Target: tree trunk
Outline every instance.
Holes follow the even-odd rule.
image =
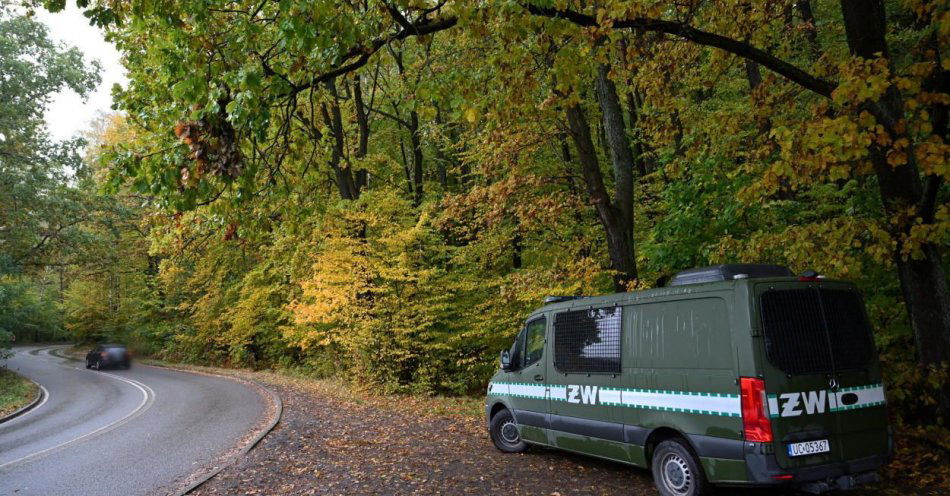
[[[761,73],[759,69],[759,65],[755,62],[749,59],[745,59],[745,66],[747,79],[751,90],[755,90],[762,82],[762,78]]]
[[[636,166],[641,177],[653,172],[656,168],[656,162],[651,152],[651,148],[645,143],[643,137],[639,135],[634,141],[633,150]],[[631,130],[636,131],[639,129],[639,122],[640,110],[642,107],[642,98],[636,90],[627,93],[629,124]]]
[[[814,15],[809,0],[799,0],[794,3],[795,8],[799,11],[803,21],[807,24],[805,31],[805,35],[808,42],[811,53],[814,60],[820,58],[821,52],[818,38],[817,27]]]
[[[437,172],[440,185],[443,192],[448,191],[449,181],[448,166],[452,161],[448,153],[446,153],[445,148],[438,142],[435,147]],[[441,110],[437,104],[436,109],[435,123],[441,129],[448,129],[447,125],[443,122],[441,115]]]
[[[755,90],[759,88],[763,81],[759,64],[749,59],[745,59],[745,64],[746,74],[752,96],[753,103],[758,107],[759,94],[758,96]],[[763,119],[759,119],[758,128],[759,134],[767,136],[770,134],[772,124],[770,118],[767,117]]]
[[[950,298],[939,245],[929,242],[921,246],[922,256],[916,259],[901,257],[902,241],[910,232],[911,221],[903,221],[903,225],[895,226],[892,234],[897,241],[895,260],[910,321],[915,334],[919,362],[924,365],[934,365],[950,360]],[[870,155],[879,183],[880,192],[887,217],[892,218],[910,207],[918,209],[913,217],[931,218],[932,212],[922,210],[931,207],[920,177],[912,149],[906,150],[907,164],[893,167],[887,160],[887,149],[872,144]],[[875,58],[879,55],[890,57],[885,35],[885,13],[883,1],[842,0],[841,5],[849,48],[853,55],[869,59]],[[894,141],[902,135],[892,125],[903,118],[903,101],[897,88],[891,86],[876,105],[876,116],[890,122],[882,122]],[[944,397],[943,407],[948,408]]]
[[[591,202],[595,205],[599,219],[606,232],[607,243],[611,266],[615,273],[614,284],[617,291],[625,291],[627,283],[636,277],[635,261],[633,257],[633,247],[629,244],[631,240],[627,233],[622,211],[613,205],[605,187],[589,125],[584,110],[575,103],[566,109],[569,131],[578,153],[578,158]]]
[[[410,133],[410,141],[412,156],[411,193],[413,194],[413,204],[418,207],[421,203],[424,195],[423,184],[423,154],[421,141],[421,137],[419,133],[419,123],[418,114],[415,108],[411,108],[410,117],[406,127],[407,127]],[[403,76],[405,73],[403,62],[403,55],[401,51],[392,50],[391,52],[399,74]],[[399,114],[395,102],[393,104],[395,115]]]
[[[331,131],[334,140],[330,162],[330,166],[334,173],[335,182],[343,199],[354,200],[359,197],[359,192],[350,167],[343,163],[345,155],[344,129],[335,82],[331,80],[325,84],[331,96],[329,110],[325,102],[321,107],[322,115],[326,125]]]
[[[412,150],[413,182],[413,201],[415,206],[419,206],[422,202],[423,196],[423,154],[420,134],[419,133],[419,124],[418,113],[413,109],[410,113],[410,139]]]
[[[622,107],[614,84],[609,78],[610,66],[603,64],[598,67],[596,86],[599,102],[603,117],[603,127],[613,167],[615,184],[615,195],[612,203],[620,213],[621,228],[630,252],[630,260],[625,273],[628,281],[638,278],[633,234],[634,220],[633,204],[634,200],[634,190],[633,175],[634,161],[624,123]]]
[[[407,183],[408,190],[411,196],[413,192],[413,188],[412,175],[409,165],[404,142],[401,131],[399,134],[399,141],[400,153],[402,161],[403,168]]]
[[[520,230],[517,230],[511,240],[512,248],[512,269],[518,269],[522,268],[523,262],[522,258],[523,244],[523,238]]]
[[[358,74],[354,77],[353,90],[353,95],[358,128],[358,145],[354,156],[358,159],[364,158],[368,152],[368,140],[370,132],[368,112],[362,96],[362,92],[360,76]],[[356,171],[355,181],[357,193],[368,185],[368,172],[362,168]]]

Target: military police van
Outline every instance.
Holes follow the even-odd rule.
[[[501,352],[501,369],[489,383],[486,409],[491,439],[502,452],[521,452],[530,444],[562,449],[651,469],[661,494],[683,496],[707,494],[711,486],[793,486],[814,494],[878,480],[876,471],[892,453],[892,441],[885,413],[885,399],[877,355],[861,297],[851,283],[824,279],[813,272],[795,277],[787,268],[770,265],[735,264],[695,269],[676,274],[665,288],[595,297],[551,297],[529,317],[510,349]]]

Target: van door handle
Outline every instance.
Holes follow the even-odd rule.
[[[539,374],[537,375],[535,375],[534,378],[535,381],[543,381],[543,376]]]

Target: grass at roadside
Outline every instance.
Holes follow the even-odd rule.
[[[3,417],[30,403],[34,399],[38,389],[34,383],[6,368],[0,368],[0,417]]]

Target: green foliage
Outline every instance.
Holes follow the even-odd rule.
[[[894,260],[920,258],[924,246],[944,250],[950,238],[945,137],[934,131],[931,117],[950,96],[926,85],[948,67],[929,44],[946,44],[950,16],[929,2],[887,2],[891,60],[851,57],[839,2],[810,1],[817,21],[803,19],[800,2],[697,1],[675,6],[655,1],[529,2],[533,5],[572,8],[597,20],[592,27],[532,14],[522,2],[250,2],[93,2],[89,12],[122,50],[131,82],[116,94],[122,114],[98,130],[77,191],[41,186],[62,205],[44,211],[89,213],[62,238],[76,242],[51,251],[69,262],[62,308],[67,328],[80,340],[123,339],[164,359],[290,370],[320,376],[339,376],[394,391],[463,394],[479,392],[529,311],[550,294],[598,294],[611,291],[614,275],[589,170],[580,166],[580,152],[593,155],[608,191],[618,182],[594,82],[602,64],[618,91],[635,165],[633,235],[639,277],[630,287],[650,287],[678,269],[723,262],[770,262],[855,281],[866,297],[895,411],[911,422],[925,417],[939,399],[946,370],[920,368]],[[830,84],[827,96],[810,92],[760,65],[668,35],[615,27],[635,18],[661,18],[749,43]],[[882,200],[879,176],[871,159],[880,150],[891,168],[913,161],[918,179],[935,184],[933,219],[917,218],[913,205],[898,211]],[[589,122],[596,150],[580,150],[564,117],[567,108],[581,108]],[[903,125],[886,130],[875,109],[891,90],[904,102]],[[36,224],[6,246],[0,268],[18,264],[37,231]]]
[[[9,348],[15,336],[16,343],[48,341],[63,337],[61,317],[53,291],[33,283],[8,276],[0,277],[0,353]]]
[[[0,274],[24,271],[54,261],[49,258],[66,256],[78,241],[75,236],[76,226],[85,217],[87,206],[79,193],[68,184],[67,169],[82,170],[78,149],[84,144],[81,139],[59,142],[53,141],[46,132],[44,120],[45,109],[56,92],[69,89],[84,96],[99,83],[97,64],[86,64],[79,50],[60,47],[53,43],[45,26],[29,17],[14,14],[0,5],[0,74],[4,75],[0,89]]]

